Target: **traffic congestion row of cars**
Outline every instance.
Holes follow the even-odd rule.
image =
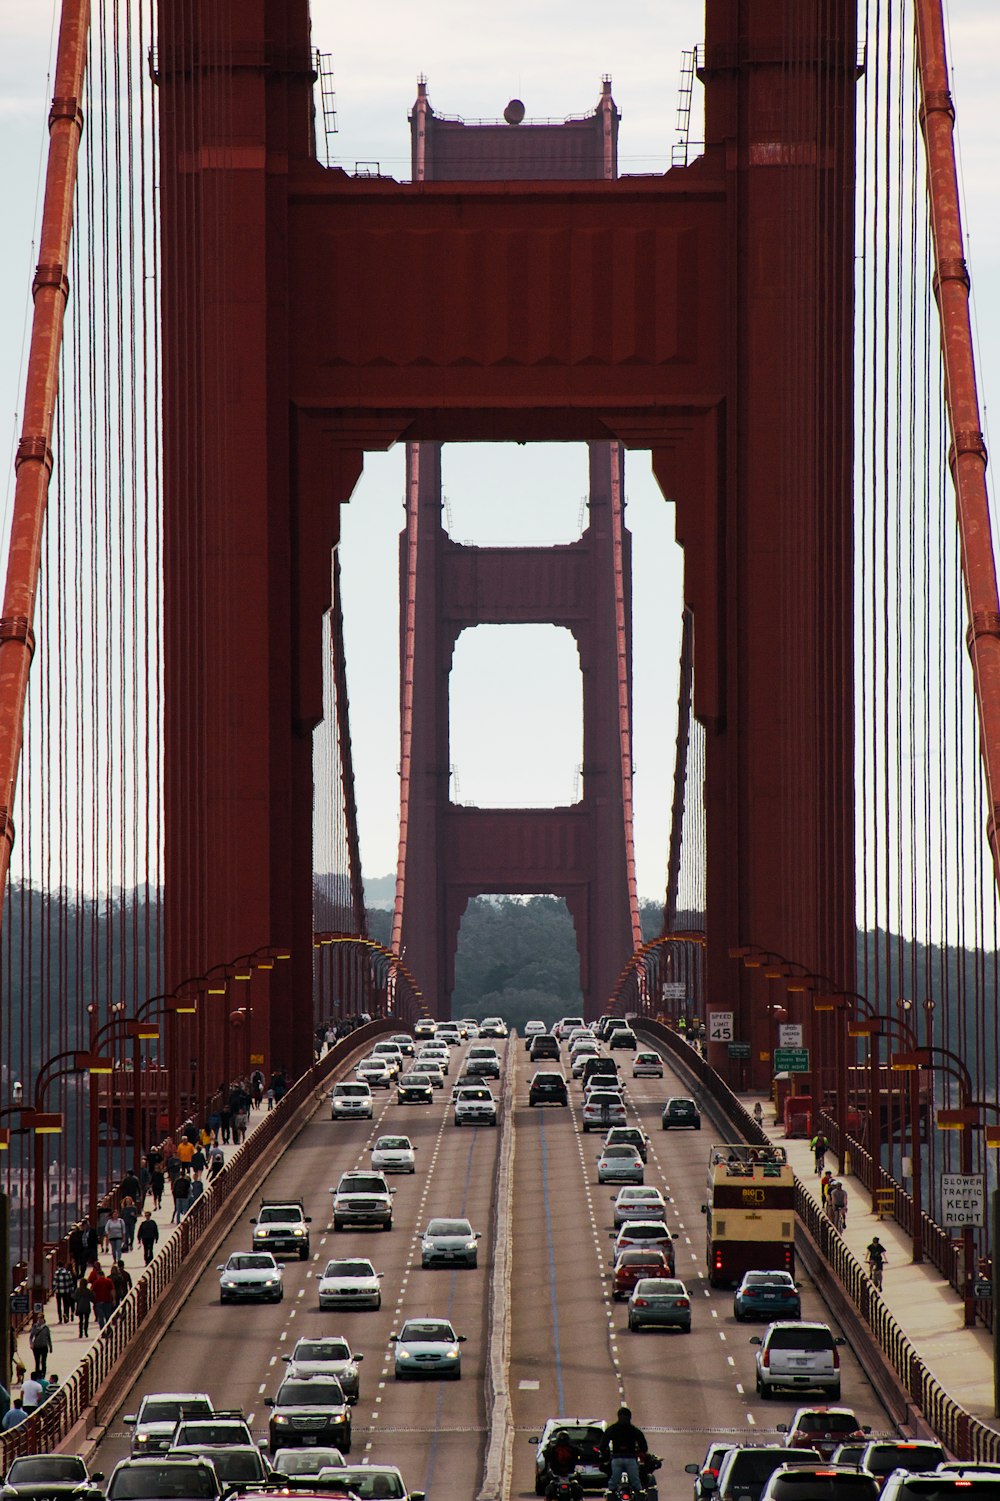
[[[117,1467],[107,1485],[108,1501],[221,1501],[224,1495],[287,1501],[288,1495],[356,1496],[358,1501],[423,1501],[422,1492],[408,1490],[396,1466],[352,1462],[352,1409],[360,1397],[364,1354],[342,1335],[314,1328],[281,1356],[285,1373],[267,1398],[268,1436],[265,1445],[256,1442],[241,1411],[218,1411],[204,1392],[149,1393],[134,1414],[126,1415],[132,1456]],[[732,1295],[736,1323],[763,1322],[764,1332],[753,1336],[757,1390],[762,1399],[782,1392],[817,1391],[825,1404],[799,1408],[787,1423],[776,1423],[781,1443],[714,1442],[701,1462],[684,1467],[694,1478],[694,1501],[1000,1501],[1000,1474],[935,1467],[947,1460],[941,1446],[875,1438],[850,1407],[841,1407],[839,1348],[844,1344],[826,1325],[802,1321],[801,1292],[788,1273],[749,1270]],[[685,1281],[676,1275],[670,1196],[647,1178],[651,1141],[628,1105],[624,1078],[611,1052],[632,1053],[632,1078],[662,1078],[640,1046],[610,1039],[624,1028],[585,1028],[580,1017],[563,1018],[556,1030],[533,1030],[525,1042],[568,1062],[570,1076],[581,1081],[581,1129],[604,1131],[595,1166],[598,1187],[610,1187],[610,1272],[612,1302],[625,1305],[626,1323],[633,1335],[655,1329],[692,1330],[692,1299]],[[370,1167],[343,1173],[331,1189],[331,1227],[335,1234],[391,1233],[396,1174],[411,1178],[421,1165],[419,1147],[401,1128],[415,1105],[432,1105],[449,1089],[452,1125],[495,1125],[497,1107],[489,1082],[501,1077],[503,1034],[487,1031],[487,1024],[419,1027],[377,1045],[351,1078],[333,1086],[329,1103],[332,1122],[372,1119],[377,1098],[392,1113],[392,1129],[379,1125],[369,1142]],[[283,1258],[306,1261],[311,1252],[311,1221],[299,1200],[263,1200],[252,1217],[251,1249],[235,1253],[220,1267],[220,1302],[279,1301],[284,1294]],[[421,1378],[460,1380],[465,1339],[448,1317],[408,1318],[391,1337],[393,1374],[401,1382]],[[532,1442],[535,1451],[535,1493],[544,1496],[555,1475],[549,1464],[557,1435],[569,1435],[580,1460],[575,1473],[585,1490],[604,1491],[603,1418],[551,1418]],[[314,1282],[320,1311],[381,1308],[383,1277],[371,1258],[346,1252],[328,1260]],[[464,1215],[438,1216],[427,1220],[417,1239],[421,1268],[477,1269],[482,1235]],[[569,1105],[570,1083],[562,1069],[539,1069],[529,1084],[529,1104]],[[696,1103],[674,1096],[664,1107],[663,1129],[701,1126]],[[95,1501],[104,1494],[103,1477],[75,1474],[79,1501]],[[667,1107],[681,1106],[668,1125]],[[563,1090],[536,1081],[558,1079]]]
[[[370,1463],[351,1465],[352,1409],[361,1395],[361,1365],[365,1357],[342,1333],[313,1330],[298,1339],[289,1354],[281,1355],[285,1368],[273,1394],[263,1398],[268,1414],[268,1436],[263,1445],[255,1441],[242,1412],[216,1410],[207,1392],[150,1393],[125,1421],[130,1428],[130,1457],[117,1466],[107,1486],[112,1501],[220,1501],[221,1494],[319,1492],[325,1497],[356,1496],[359,1501],[423,1501],[421,1492],[407,1491],[398,1468]],[[401,1033],[376,1044],[348,1078],[333,1085],[330,1095],[331,1121],[372,1120],[376,1091],[384,1090],[398,1106],[434,1104],[460,1055],[462,1068],[452,1087],[451,1112],[454,1125],[496,1125],[496,1102],[488,1084],[502,1072],[496,1042],[503,1043],[507,1030],[498,1018],[485,1023],[426,1029],[424,1038]],[[264,1199],[251,1219],[251,1247],[236,1251],[218,1268],[221,1303],[280,1302],[284,1295],[284,1261],[310,1258],[312,1221],[300,1200]],[[389,1178],[417,1173],[419,1145],[398,1128],[375,1134],[369,1144],[370,1167],[347,1170],[331,1188],[330,1231],[392,1233],[395,1189]],[[464,1337],[448,1318],[431,1314],[406,1319],[390,1337],[395,1379],[461,1379]],[[316,1298],[320,1312],[381,1308],[383,1276],[369,1256],[353,1253],[330,1257],[315,1278]],[[446,1267],[476,1271],[482,1233],[462,1214],[429,1218],[418,1238],[421,1268]]]

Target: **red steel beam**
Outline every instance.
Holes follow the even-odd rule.
[[[41,562],[41,551],[53,458],[51,444],[59,384],[59,366],[69,285],[66,273],[71,238],[79,147],[83,129],[82,104],[90,20],[90,0],[63,0],[56,61],[54,94],[49,116],[49,141],[38,261],[32,287],[34,304],[21,433],[15,461],[16,479],[7,570],[0,629],[0,901],[2,905],[14,839],[13,806],[23,738],[23,722],[34,641],[32,627]]]
[[[986,481],[987,453],[981,429],[969,304],[970,281],[965,259],[954,141],[955,110],[949,89],[944,20],[940,0],[917,0],[915,11],[917,66],[921,94],[920,117],[925,147],[932,241],[935,261],[935,293],[939,312],[947,410],[951,434],[949,463],[955,487],[968,618],[967,643],[972,664],[980,730],[980,751],[988,792],[987,833],[993,859],[995,880],[1000,887],[1000,804],[1000,611]]]

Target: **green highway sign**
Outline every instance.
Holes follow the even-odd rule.
[[[728,1057],[735,1059],[749,1059],[751,1055],[751,1048],[750,1044],[741,1042],[730,1042],[728,1045]]]
[[[774,1069],[776,1073],[788,1072],[795,1073],[804,1073],[809,1072],[809,1050],[805,1048],[777,1048],[774,1053]]]

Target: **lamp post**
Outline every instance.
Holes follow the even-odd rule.
[[[933,1045],[927,1045],[893,1059],[893,1066],[911,1070],[934,1067],[934,1057],[944,1060],[940,1066],[958,1082],[961,1105],[957,1109],[946,1107],[937,1111],[936,1122],[938,1128],[958,1130],[962,1133],[960,1145],[960,1170],[964,1176],[972,1173],[972,1138],[969,1128],[981,1123],[980,1106],[972,1097],[972,1081],[968,1068],[960,1057],[950,1050]],[[974,1250],[972,1225],[966,1225],[962,1230],[964,1326],[975,1327],[976,1319],[974,1288]]]
[[[63,1114],[43,1110],[47,1088],[59,1078],[69,1074],[97,1068],[104,1062],[90,1053],[73,1050],[64,1050],[46,1061],[40,1069],[35,1081],[33,1109],[21,1111],[22,1125],[32,1130],[34,1136],[32,1282],[36,1298],[44,1289],[44,1250],[46,1211],[46,1185],[45,1136],[62,1133],[63,1127]]]

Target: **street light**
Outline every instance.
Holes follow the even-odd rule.
[[[941,1108],[936,1113],[937,1129],[961,1131],[960,1153],[961,1171],[965,1175],[972,1174],[972,1140],[969,1128],[981,1123],[979,1104],[973,1100],[971,1075],[963,1060],[950,1050],[930,1044],[893,1057],[892,1067],[915,1071],[920,1068],[933,1068],[935,1056],[945,1060],[940,1066],[958,1081],[961,1104],[959,1108]],[[974,1251],[972,1226],[964,1226],[962,1236],[963,1251],[964,1327],[974,1327],[976,1322],[973,1257]]]

